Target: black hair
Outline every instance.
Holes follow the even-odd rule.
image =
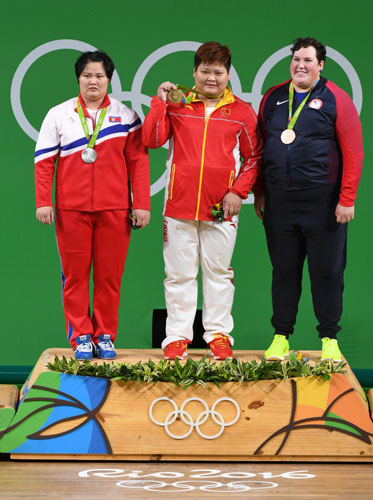
[[[315,48],[317,57],[319,64],[326,59],[326,49],[325,45],[315,39],[310,37],[304,38],[298,38],[295,40],[291,49],[292,54],[301,48],[305,48],[311,46]]]
[[[103,65],[107,77],[110,81],[115,68],[113,61],[105,52],[98,50],[95,51],[88,51],[81,54],[77,60],[75,64],[75,73],[78,80],[81,74],[86,66],[89,62],[101,62]]]

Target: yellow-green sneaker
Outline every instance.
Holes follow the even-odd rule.
[[[267,361],[277,360],[281,360],[281,361],[285,359],[285,357],[289,356],[289,343],[285,335],[275,334],[272,343],[268,349],[266,350],[264,355]]]
[[[334,362],[340,362],[342,359],[342,355],[340,349],[339,349],[337,340],[333,338],[331,339],[327,337],[323,337],[325,338],[322,338],[322,348],[321,361],[330,360]]]

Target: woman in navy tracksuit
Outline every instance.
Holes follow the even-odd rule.
[[[301,290],[303,264],[307,255],[314,310],[319,323],[317,327],[323,346],[322,359],[339,360],[341,356],[336,339],[342,310],[343,276],[346,263],[346,249],[347,223],[354,218],[354,202],[361,173],[363,156],[361,126],[357,112],[349,96],[332,82],[320,76],[324,64],[326,51],[324,45],[311,38],[296,39],[292,51],[293,55],[290,67],[291,79],[268,90],[260,104],[259,119],[265,141],[262,176],[255,189],[255,208],[259,217],[264,219],[268,248],[273,268],[272,296],[273,304],[272,324],[275,329],[275,339],[265,355],[268,360],[285,358],[289,351],[288,336],[293,333]],[[290,116],[294,116],[298,107],[303,105],[291,133],[287,130]],[[289,99],[292,105],[289,110]]]

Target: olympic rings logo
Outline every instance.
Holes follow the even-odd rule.
[[[149,415],[152,422],[159,426],[164,427],[168,435],[173,438],[181,440],[187,438],[192,432],[194,428],[200,436],[205,439],[217,439],[223,432],[225,427],[231,426],[238,421],[240,414],[240,408],[236,401],[227,397],[220,398],[213,404],[211,410],[203,399],[195,397],[191,397],[183,402],[179,410],[176,404],[172,399],[165,397],[160,397],[153,401],[149,409]],[[166,401],[171,403],[173,407],[173,411],[170,412],[165,419],[164,422],[160,422],[155,419],[153,415],[153,408],[159,401]],[[236,413],[235,417],[229,422],[225,422],[223,417],[216,409],[219,403],[224,401],[228,401],[235,407]],[[208,436],[203,433],[200,428],[207,420],[211,416],[213,421],[220,427],[219,431],[216,434]],[[188,404],[193,401],[196,401],[202,404],[204,408],[204,411],[200,413],[195,422],[191,415],[185,409]],[[182,435],[176,435],[172,433],[169,427],[176,421],[178,417],[189,427],[188,431]]]
[[[278,487],[278,483],[267,481],[246,481],[242,480],[225,483],[217,481],[193,481],[189,480],[167,483],[163,481],[151,480],[124,480],[116,483],[116,486],[129,489],[138,489],[155,492],[159,491],[166,492],[177,492],[179,493],[200,490],[206,492],[212,492],[216,494],[221,493],[235,493],[256,490],[272,489]]]
[[[190,41],[180,41],[164,45],[150,54],[140,65],[133,80],[131,91],[123,91],[118,72],[114,71],[111,83],[112,91],[111,96],[120,101],[131,101],[131,106],[143,121],[144,117],[142,105],[150,107],[151,98],[142,93],[142,86],[145,78],[151,67],[164,57],[173,53],[183,51],[196,51],[202,43]],[[32,50],[23,60],[18,67],[14,75],[11,87],[11,104],[16,120],[24,132],[33,140],[37,141],[38,133],[25,116],[21,102],[21,88],[24,77],[30,68],[40,57],[51,52],[64,49],[82,51],[98,50],[94,46],[82,41],[66,39],[48,42]],[[254,79],[251,92],[243,92],[240,80],[237,72],[232,65],[230,72],[230,80],[233,92],[243,100],[252,103],[254,110],[258,111],[262,95],[263,84],[268,74],[275,65],[283,59],[290,56],[290,44],[273,53],[261,66]],[[354,105],[360,115],[363,100],[361,83],[353,66],[343,55],[334,49],[327,47],[327,56],[336,62],[344,71],[348,77],[351,85]],[[165,175],[164,173],[151,185],[151,195],[153,196],[165,187]],[[252,196],[243,202],[252,203]]]

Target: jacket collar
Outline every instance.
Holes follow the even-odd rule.
[[[107,93],[106,94],[99,108],[100,109],[104,108],[109,106],[111,102],[109,97]],[[81,94],[79,94],[79,99],[82,106],[83,111],[85,116],[89,118],[90,116],[90,115],[87,110],[83,98]],[[75,106],[74,111],[77,112],[77,107],[76,108]]]
[[[232,92],[229,86],[228,88],[228,85],[224,91],[223,95],[220,100],[216,107],[220,107],[229,104],[233,103],[235,100]],[[196,94],[194,94],[192,99],[191,102],[200,102],[201,100],[197,98]]]

